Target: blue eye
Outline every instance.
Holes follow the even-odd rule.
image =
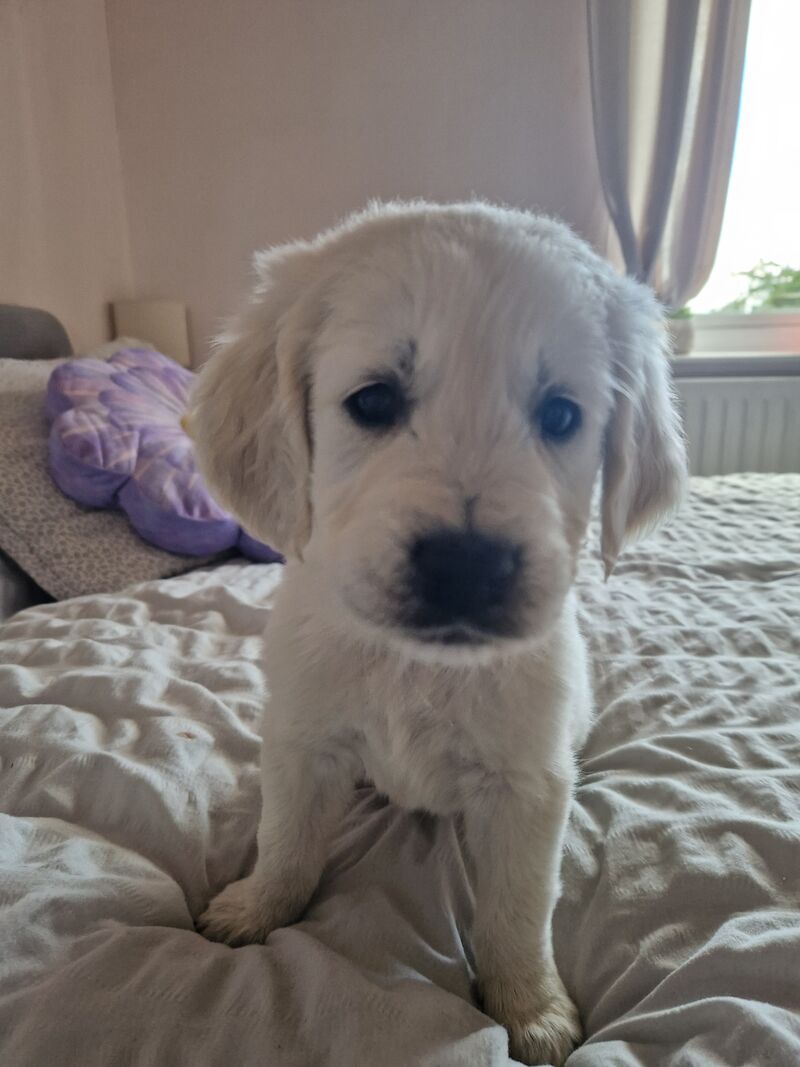
[[[559,396],[554,396],[545,400],[541,405],[537,414],[540,431],[544,438],[554,441],[563,441],[574,435],[581,426],[581,411],[577,404],[568,398]]]
[[[399,387],[389,382],[376,382],[360,389],[345,399],[344,407],[354,422],[363,427],[371,429],[389,429],[399,421],[405,410],[405,400]]]

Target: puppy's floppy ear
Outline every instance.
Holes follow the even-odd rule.
[[[216,500],[237,517],[251,534],[288,555],[300,555],[309,536],[311,521],[309,488],[311,461],[309,406],[310,380],[310,350],[319,319],[313,288],[316,272],[316,252],[301,243],[257,255],[254,263],[260,278],[253,295],[201,372],[192,394],[190,422],[199,468]]]
[[[653,293],[644,286],[628,278],[615,278],[608,308],[608,326],[612,348],[614,404],[605,439],[602,484],[602,553],[607,578],[624,543],[652,526],[679,503],[686,481],[686,453],[679,419],[670,386],[666,328],[662,311]]]

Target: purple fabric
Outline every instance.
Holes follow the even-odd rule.
[[[276,562],[283,559],[276,551],[250,537],[229,514],[220,509],[210,496],[196,468],[191,441],[181,426],[194,374],[153,349],[129,348],[118,351],[108,360],[74,359],[57,366],[48,382],[45,411],[52,424],[49,439],[49,469],[56,484],[67,495],[83,505],[100,508],[120,507],[141,537],[160,548],[180,554],[203,556],[235,548],[257,562]]]

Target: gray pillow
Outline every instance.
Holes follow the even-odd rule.
[[[219,557],[198,558],[176,555],[152,547],[141,540],[121,513],[84,508],[63,495],[52,481],[47,468],[47,441],[49,428],[44,413],[44,392],[51,371],[64,360],[24,361],[0,358],[0,549],[49,594],[57,599],[98,592],[114,592],[131,584],[186,572]]]
[[[14,305],[0,304],[0,358],[31,359],[49,359],[68,356],[74,352],[65,328],[55,316],[43,310]]]

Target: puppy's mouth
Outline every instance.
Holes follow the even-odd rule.
[[[522,637],[522,597],[514,596],[510,603],[482,606],[479,611],[453,610],[451,605],[439,605],[421,604],[413,598],[404,602],[395,623],[403,632],[405,637],[423,645],[454,647],[500,645]]]
[[[455,665],[477,665],[526,647],[533,636],[507,619],[506,625],[499,628],[474,621],[456,620],[425,625],[406,620],[389,628],[390,638],[397,642],[413,657],[425,662]]]
[[[501,635],[464,624],[452,624],[445,626],[418,628],[405,628],[405,634],[413,640],[429,645],[436,645],[452,647],[464,647],[485,645],[499,639]]]
[[[421,650],[453,650],[485,649],[512,644],[524,636],[510,618],[492,620],[490,625],[473,620],[457,619],[450,620],[425,618],[416,612],[409,612],[405,604],[398,610],[369,611],[349,597],[345,597],[347,606],[356,618],[368,626],[375,636],[380,632],[388,639],[398,639],[407,646],[415,646]]]

